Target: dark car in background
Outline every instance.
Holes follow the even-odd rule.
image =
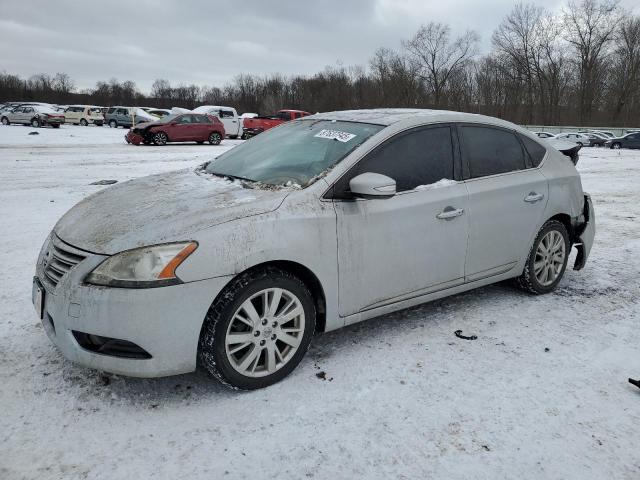
[[[633,149],[640,149],[640,132],[633,132],[635,133],[630,133],[623,136],[611,138],[605,142],[604,146],[614,149],[626,148]]]
[[[155,121],[142,123],[129,130],[125,137],[127,143],[136,144],[154,144],[162,146],[172,142],[195,142],[201,144],[207,141],[213,145],[219,145],[226,134],[222,123],[217,117],[201,114],[186,113],[169,115]]]

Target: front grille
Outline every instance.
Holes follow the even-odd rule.
[[[44,280],[53,287],[57,286],[64,276],[73,268],[87,257],[82,252],[66,244],[54,236],[45,257]]]

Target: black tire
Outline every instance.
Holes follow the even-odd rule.
[[[611,144],[611,149],[621,149],[622,146],[620,142],[615,142]]]
[[[204,144],[204,141],[198,141],[196,142],[199,146],[200,145]]]
[[[153,141],[155,145],[161,146],[165,146],[169,140],[167,135],[163,132],[156,132],[153,136]]]
[[[267,387],[280,381],[292,372],[300,362],[308,349],[315,329],[316,315],[315,305],[311,293],[303,282],[289,272],[271,267],[243,273],[238,276],[220,293],[207,312],[200,335],[198,353],[199,362],[211,375],[225,385],[233,389],[252,390]],[[225,335],[234,314],[246,299],[265,288],[284,288],[298,297],[305,313],[305,326],[301,342],[297,350],[289,360],[272,374],[259,377],[251,377],[243,375],[232,366],[226,354]]]
[[[37,128],[41,126],[41,123],[39,119],[37,118],[32,118],[30,124],[33,128]]]
[[[118,124],[116,120],[113,119],[109,121],[109,127],[112,128],[117,128],[118,126]]]
[[[81,126],[86,126],[84,127],[88,126],[88,123],[86,119],[82,118],[79,123],[80,123]]]
[[[103,126],[103,122],[101,121],[95,121],[94,124],[95,125],[100,127]]]
[[[51,126],[54,128],[58,129],[59,127],[60,129],[60,124],[52,124]]]
[[[536,295],[549,293],[555,289],[562,278],[565,272],[571,248],[571,244],[568,232],[565,226],[562,222],[555,220],[548,220],[542,227],[538,233],[529,252],[523,273],[515,279],[516,285],[521,289],[525,291]],[[542,285],[538,280],[534,272],[534,263],[536,259],[536,253],[538,246],[544,237],[552,230],[559,232],[563,237],[565,244],[565,252],[563,265],[556,279],[549,285]]]
[[[10,125],[10,122],[8,118],[6,117],[2,117],[2,119],[0,120],[2,124],[6,126]]]
[[[220,133],[216,132],[212,132],[209,136],[208,141],[211,145],[218,145],[220,144],[222,140],[222,136]]]

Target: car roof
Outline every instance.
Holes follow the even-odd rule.
[[[516,125],[506,121],[493,117],[477,114],[443,110],[423,109],[394,109],[383,108],[377,109],[350,110],[320,113],[305,117],[304,120],[315,119],[359,122],[364,123],[369,123],[387,126],[400,122],[409,120],[424,119],[424,123],[449,122],[460,122],[483,123],[510,128],[514,128]]]

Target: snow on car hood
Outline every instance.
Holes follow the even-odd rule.
[[[291,189],[275,189],[247,188],[237,181],[232,181],[190,169],[133,179],[105,189],[83,200],[66,213],[54,227],[54,232],[65,242],[91,252],[109,255],[132,248],[174,241],[190,240],[192,234],[205,228],[245,217],[269,212],[278,208]]]

